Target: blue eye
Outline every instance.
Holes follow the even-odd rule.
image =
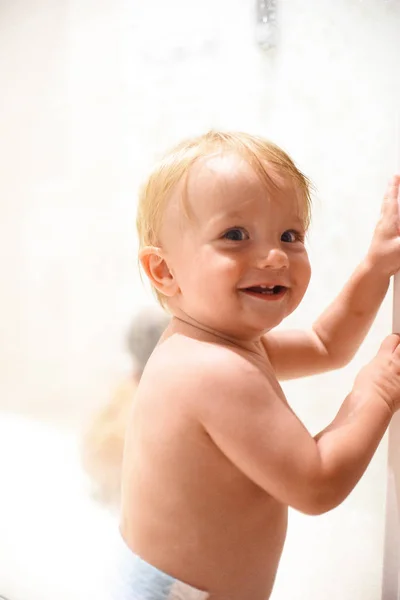
[[[281,236],[281,241],[287,243],[293,243],[297,241],[303,241],[303,237],[299,232],[292,230],[286,230]]]
[[[223,238],[232,241],[243,241],[249,238],[247,234],[243,229],[239,228],[232,228],[223,234]]]

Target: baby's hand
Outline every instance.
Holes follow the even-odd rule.
[[[361,369],[355,380],[352,393],[356,393],[362,398],[368,399],[372,397],[383,400],[388,406],[392,413],[400,408],[400,336],[396,334],[391,334],[383,342],[377,354],[370,363]]]
[[[370,264],[375,268],[379,269],[381,273],[389,277],[400,270],[400,175],[395,175],[390,182],[382,203],[380,218],[374,232],[373,238],[368,252],[367,259]]]

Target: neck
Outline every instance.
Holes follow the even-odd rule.
[[[207,341],[230,346],[260,355],[265,356],[265,349],[261,339],[261,335],[254,339],[242,339],[214,329],[198,321],[181,311],[174,315],[167,330],[171,333],[182,333],[199,340]]]

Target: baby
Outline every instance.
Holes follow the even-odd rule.
[[[172,319],[147,364],[138,387],[126,439],[122,477],[121,552],[121,585],[117,600],[265,600],[270,597],[286,535],[288,506],[315,516],[340,505],[362,476],[400,403],[400,348],[398,335],[387,336],[373,361],[362,369],[333,422],[313,438],[289,406],[278,381],[341,368],[351,360],[366,335],[388,288],[390,276],[400,269],[400,247],[398,205],[400,176],[393,177],[385,197],[380,218],[367,254],[335,300],[314,323],[309,331],[278,331],[274,329],[299,305],[310,281],[310,267],[304,243],[310,218],[309,182],[280,148],[260,138],[242,133],[211,132],[176,146],[154,169],[141,193],[138,214],[141,264],[163,306],[172,314]]]

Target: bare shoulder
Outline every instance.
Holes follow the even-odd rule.
[[[167,340],[159,346],[149,362],[146,371],[146,378],[157,379],[157,384],[162,385],[164,392],[170,391],[176,394],[190,394],[191,398],[204,403],[218,395],[219,398],[233,393],[248,392],[252,386],[265,386],[268,379],[265,374],[251,359],[229,346],[196,340],[185,336],[177,336]]]

